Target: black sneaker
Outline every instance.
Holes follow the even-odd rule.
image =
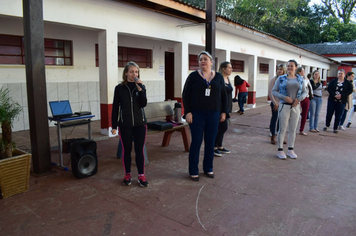
[[[216,156],[221,157],[222,155],[222,154],[218,149],[214,149],[214,156]]]
[[[340,131],[336,130],[333,130],[333,133],[338,133]]]
[[[126,174],[123,181],[123,185],[127,186],[131,185],[132,179],[131,174]]]
[[[327,131],[328,127],[326,125],[323,129],[323,131]]]
[[[218,148],[218,151],[223,154],[229,154],[230,152],[231,151],[224,148]]]
[[[139,176],[138,178],[138,182],[140,185],[140,186],[144,187],[148,187],[149,186],[148,181],[147,181],[145,176],[143,175],[144,176]]]
[[[345,126],[348,128],[350,128],[351,124],[351,122],[347,122],[349,123]]]

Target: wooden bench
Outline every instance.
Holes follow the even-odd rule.
[[[144,108],[146,116],[148,122],[160,120],[161,121],[166,121],[166,118],[170,116],[173,121],[174,111],[174,106],[177,101],[173,100],[168,101],[148,103],[146,107]],[[163,147],[169,146],[170,141],[172,133],[177,131],[181,133],[184,145],[185,151],[189,153],[190,143],[190,135],[188,123],[184,122],[183,121],[183,125],[175,126],[173,128],[165,130],[159,130],[147,129],[147,135],[164,132],[164,136],[162,142]]]

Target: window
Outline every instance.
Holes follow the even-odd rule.
[[[124,67],[129,61],[133,61],[141,68],[152,68],[152,50],[135,48],[121,47],[119,45],[118,50],[118,66],[120,67]]]
[[[51,39],[45,39],[44,45],[45,49],[45,64],[48,65],[73,65],[72,62],[72,44],[70,41]]]
[[[189,57],[189,70],[199,70],[198,55],[194,55],[190,54]]]
[[[73,65],[72,52],[72,43],[71,41],[52,39],[44,39],[45,61],[45,65]],[[24,41],[24,37],[22,36],[0,35],[0,64],[25,64]]]
[[[260,63],[259,66],[259,73],[262,74],[268,74],[269,72],[269,64]]]
[[[125,66],[129,61],[133,61],[141,68],[152,68],[152,50],[146,49],[124,47],[123,47],[118,46],[118,67],[125,67]],[[100,66],[99,65],[99,53],[98,44],[95,44],[95,59],[96,67]]]
[[[24,58],[24,54],[23,37],[19,36],[1,35],[0,36],[0,64],[25,64]]]
[[[233,72],[244,72],[244,61],[236,60],[231,59],[231,63],[233,70]]]

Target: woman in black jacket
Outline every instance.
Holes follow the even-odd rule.
[[[189,154],[189,172],[190,176],[193,181],[199,181],[199,162],[200,150],[203,139],[204,139],[204,149],[203,170],[205,175],[210,178],[214,178],[213,168],[214,150],[215,140],[219,125],[219,121],[224,122],[228,114],[227,95],[223,76],[219,73],[212,70],[213,62],[212,56],[207,51],[202,51],[198,56],[199,70],[190,73],[185,83],[182,96],[184,109],[184,117],[189,124],[192,138]]]
[[[329,94],[327,106],[326,125],[323,129],[325,132],[329,128],[333,114],[335,113],[335,117],[333,131],[334,133],[338,133],[338,128],[342,114],[346,104],[349,94],[353,93],[353,88],[351,82],[345,79],[345,71],[342,69],[338,71],[338,78],[333,79],[328,85],[328,90]]]
[[[119,133],[122,144],[122,157],[125,172],[125,176],[123,182],[124,185],[131,185],[132,178],[131,175],[131,159],[132,141],[134,138],[134,146],[136,157],[136,164],[138,171],[138,182],[143,187],[147,187],[148,183],[145,176],[144,167],[144,147],[147,130],[147,122],[144,111],[144,108],[147,104],[146,90],[140,79],[138,79],[139,75],[139,68],[137,64],[131,61],[125,67],[123,73],[123,81],[115,87],[115,91],[114,96],[112,112],[112,134],[116,135],[117,131],[116,129],[119,125]]]

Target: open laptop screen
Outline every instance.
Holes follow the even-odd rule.
[[[53,117],[60,116],[68,115],[72,115],[73,114],[72,111],[69,101],[70,100],[64,100],[62,101],[50,101],[49,103]]]

